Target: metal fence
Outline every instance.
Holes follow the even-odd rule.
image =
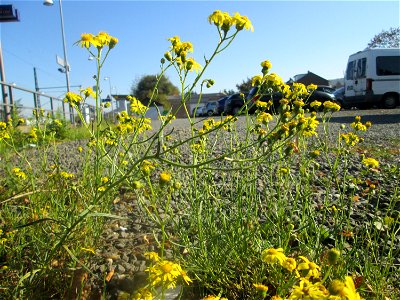
[[[62,118],[70,121],[75,119],[74,112],[69,109],[68,105],[63,102],[63,99],[45,94],[43,92],[39,92],[16,86],[15,84],[11,84],[0,81],[2,93],[2,103],[0,103],[0,120],[5,121],[12,117],[13,115],[18,114],[20,117],[29,118],[33,116],[33,111],[36,110],[43,109],[46,113],[50,113],[53,117]]]

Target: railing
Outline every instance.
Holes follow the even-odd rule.
[[[32,117],[32,111],[42,109],[46,112],[51,114],[54,117],[58,117],[67,120],[71,120],[69,110],[65,108],[65,104],[61,98],[56,97],[44,94],[43,92],[39,92],[16,86],[15,84],[11,84],[0,81],[3,101],[0,104],[0,120],[5,121],[9,120],[16,112],[13,110],[17,110],[19,116],[27,118]],[[27,105],[27,103],[31,103],[34,105]]]

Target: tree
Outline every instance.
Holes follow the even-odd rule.
[[[131,89],[131,93],[138,99],[144,103],[146,103],[150,100],[158,79],[157,75],[145,75],[137,81],[133,83]],[[158,103],[162,104],[165,110],[169,110],[171,106],[167,99],[167,96],[174,95],[179,95],[179,90],[166,76],[162,75],[159,81],[157,88],[157,93],[153,100]]]
[[[239,93],[244,93],[244,94],[249,92],[252,87],[252,80],[251,78],[247,78],[246,82],[244,79],[243,82],[240,84],[236,84],[236,86],[238,90]]]
[[[398,28],[390,28],[389,30],[383,31],[372,38],[367,47],[368,48],[398,48],[400,45],[400,27],[396,27]]]

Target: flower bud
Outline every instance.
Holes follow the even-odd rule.
[[[334,248],[333,248],[329,250],[328,249],[327,256],[328,263],[332,265],[337,264],[341,255],[340,251],[338,249]]]

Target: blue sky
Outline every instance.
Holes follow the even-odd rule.
[[[248,17],[254,25],[254,32],[242,31],[229,49],[217,57],[205,74],[207,78],[213,78],[216,83],[208,92],[217,92],[227,89],[236,89],[235,85],[260,72],[260,62],[268,58],[272,63],[272,70],[287,80],[295,75],[310,71],[328,79],[343,77],[348,56],[365,48],[372,37],[384,30],[399,26],[399,1],[333,1],[208,1],[80,1],[62,0],[68,59],[71,68],[70,79],[71,85],[93,86],[94,62],[88,60],[88,52],[74,44],[80,37],[81,33],[96,33],[105,31],[119,39],[119,43],[111,53],[102,73],[102,89],[106,95],[109,91],[109,82],[103,80],[109,76],[113,93],[125,94],[129,93],[132,83],[142,76],[159,72],[159,61],[169,46],[167,38],[177,35],[184,41],[191,41],[194,46],[194,58],[202,64],[203,57],[210,55],[218,40],[217,31],[206,19],[216,8],[231,13],[237,12]],[[63,57],[59,7],[59,0],[54,0],[54,7],[42,6],[42,0],[28,1],[2,0],[0,4],[13,4],[20,12],[20,22],[1,23],[1,38],[6,80],[28,89],[34,89],[33,67],[37,67],[39,87],[65,86],[65,75],[57,71],[56,55]],[[45,92],[59,97],[63,94],[62,89],[52,89]],[[167,74],[174,84],[178,85],[177,75],[172,72]],[[32,100],[23,98],[23,102]]]

